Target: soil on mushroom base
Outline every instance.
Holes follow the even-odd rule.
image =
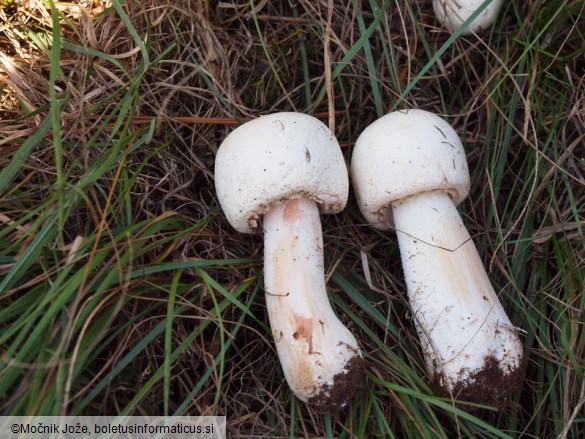
[[[364,360],[359,357],[354,357],[348,362],[344,371],[334,376],[332,385],[324,386],[323,391],[319,394],[309,399],[307,402],[315,407],[319,412],[326,413],[334,413],[346,408],[348,403],[355,393],[361,381],[364,371]]]
[[[467,379],[456,384],[452,392],[439,383],[446,381],[439,374],[435,374],[432,378],[431,384],[439,396],[446,397],[466,401],[491,405],[500,408],[504,408],[510,405],[511,401],[511,396],[521,387],[526,367],[526,359],[522,358],[520,366],[508,373],[504,373],[500,367],[497,359],[491,355],[485,358],[483,369],[473,374]]]

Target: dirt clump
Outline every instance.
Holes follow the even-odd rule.
[[[324,413],[334,413],[345,409],[358,388],[364,373],[364,360],[358,357],[354,357],[349,361],[345,370],[334,376],[333,380],[333,384],[324,386],[323,391],[319,394],[313,397],[306,402],[315,407],[317,411]]]

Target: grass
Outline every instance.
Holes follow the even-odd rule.
[[[51,2],[9,2],[0,9],[0,377],[0,413],[7,415],[226,414],[232,437],[579,437],[585,436],[585,62],[585,4],[581,1],[547,2],[505,2],[495,25],[479,38],[452,36],[438,27],[428,1],[295,2],[115,2],[94,1],[89,9]],[[345,212],[323,219],[328,286],[334,310],[358,338],[366,359],[367,374],[348,412],[323,416],[295,399],[284,382],[267,321],[263,298],[262,236],[240,236],[227,224],[216,199],[213,178],[214,155],[223,138],[240,120],[275,111],[298,111],[315,114],[331,124],[348,162],[358,134],[379,116],[394,109],[415,107],[437,112],[450,122],[463,138],[472,178],[471,194],[459,207],[507,312],[523,333],[528,366],[522,388],[507,409],[482,408],[434,396],[410,316],[395,235],[367,227],[351,194]],[[329,55],[322,53],[327,31]]]

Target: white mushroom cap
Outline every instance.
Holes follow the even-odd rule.
[[[219,201],[230,224],[238,231],[244,233],[253,233],[257,227],[257,219],[268,210],[272,204],[280,200],[297,198],[304,195],[318,203],[323,213],[335,213],[341,211],[346,205],[349,187],[347,168],[338,143],[333,133],[319,119],[300,113],[284,112],[265,116],[243,124],[228,135],[217,152],[215,168],[215,183]]]
[[[433,6],[435,14],[439,22],[451,32],[455,32],[462,24],[467,19],[481,6],[484,0],[433,0]],[[490,27],[497,15],[502,2],[502,0],[492,0],[490,4],[471,22],[466,30],[461,33],[461,35],[468,35],[473,32],[478,33]]]
[[[365,129],[356,142],[351,163],[351,172],[359,208],[369,223],[382,230],[388,229],[392,221],[390,203],[423,192],[440,190],[448,193],[457,206],[468,194],[470,185],[468,168],[465,153],[458,135],[448,123],[433,113],[415,109],[390,113],[377,120]]]

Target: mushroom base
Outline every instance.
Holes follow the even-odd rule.
[[[431,378],[431,384],[437,395],[448,398],[490,405],[500,408],[504,408],[510,405],[512,395],[521,388],[525,373],[526,367],[526,361],[523,357],[521,361],[520,366],[507,373],[503,372],[502,367],[497,358],[490,356],[486,356],[484,364],[484,368],[471,374],[465,379],[455,383],[452,389],[445,386],[441,383],[445,383],[445,376],[437,371]]]
[[[319,412],[330,413],[336,412],[342,410],[347,407],[348,397],[352,397],[355,392],[356,386],[362,379],[364,372],[364,360],[360,357],[354,357],[348,362],[344,371],[339,373],[333,377],[332,384],[323,386],[322,392],[308,399],[307,402],[315,407]]]

